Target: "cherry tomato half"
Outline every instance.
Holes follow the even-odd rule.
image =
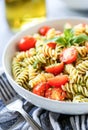
[[[66,82],[70,81],[69,80],[67,75],[59,75],[57,76],[56,76],[52,78],[48,79],[48,83],[51,87],[52,86],[57,88],[62,86],[60,85],[64,85]]]
[[[66,92],[64,91],[60,88],[49,88],[45,93],[45,97],[48,98],[55,100],[63,101],[66,97]]]
[[[68,48],[67,48],[63,50],[60,56],[60,61],[65,62],[63,63],[69,64],[75,61],[76,61],[77,57],[77,53],[78,55],[76,48],[72,47]]]
[[[64,63],[62,62],[63,63],[58,63],[54,65],[50,65],[46,67],[45,66],[45,71],[49,73],[51,73],[55,75],[56,75],[62,72],[64,68]]]
[[[51,42],[47,43],[47,46],[53,49],[55,49],[56,45],[56,43],[54,42]]]
[[[32,37],[26,36],[22,38],[21,39],[18,43],[18,47],[20,51],[25,51],[31,49],[29,48],[34,48],[35,47],[36,39]]]
[[[43,82],[39,84],[33,88],[32,92],[35,94],[39,95],[40,96],[44,96],[45,95],[45,91],[49,88],[50,88],[50,85],[48,83],[44,82]]]
[[[48,31],[50,28],[49,26],[44,26],[39,29],[39,34],[45,36]]]

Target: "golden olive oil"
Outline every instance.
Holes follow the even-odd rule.
[[[45,0],[5,0],[6,13],[6,17],[9,25],[12,30],[16,31],[21,30],[27,27],[32,24],[34,24],[41,21],[45,19],[46,15],[46,5]]]

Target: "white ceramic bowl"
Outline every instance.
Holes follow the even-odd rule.
[[[63,0],[63,2],[65,2],[68,7],[75,10],[88,10],[88,0]]]
[[[61,18],[63,19],[59,19],[47,20],[44,22],[29,28],[25,30],[24,31],[17,34],[8,42],[5,50],[3,56],[3,67],[9,81],[18,94],[25,98],[26,100],[39,107],[46,109],[50,111],[61,113],[68,114],[79,114],[88,113],[88,103],[78,103],[66,102],[53,100],[49,99],[39,96],[36,95],[20,86],[14,81],[11,73],[11,60],[14,55],[16,51],[16,45],[20,38],[28,34],[32,34],[38,31],[39,28],[44,25],[48,25],[55,28],[62,29],[64,25],[66,22],[70,22],[73,25],[80,23],[88,23],[88,19],[82,18]]]

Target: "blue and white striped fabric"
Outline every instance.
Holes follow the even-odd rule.
[[[50,112],[46,110],[39,108],[25,101],[24,104],[24,108],[33,118],[44,130],[88,130],[88,116],[87,114],[85,115],[76,116],[72,115],[65,115],[57,113]],[[0,130],[32,130],[32,128],[30,126],[19,113],[15,112],[12,112],[7,109],[2,100],[0,100]],[[1,74],[0,76],[2,76]]]

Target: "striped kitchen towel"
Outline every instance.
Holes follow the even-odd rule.
[[[52,112],[45,110],[41,108],[39,108],[28,102],[24,100],[24,106],[23,106],[25,110],[26,110],[28,114],[30,114],[33,119],[44,129],[42,130],[88,130],[88,117],[87,113],[86,115],[81,115],[77,116],[73,115],[66,115]],[[12,112],[8,110],[2,100],[0,100],[0,130],[32,130],[32,128],[30,126],[18,112]],[[5,75],[4,73],[4,77],[7,81],[7,79]],[[0,75],[0,77],[1,75],[3,79],[3,74]]]

